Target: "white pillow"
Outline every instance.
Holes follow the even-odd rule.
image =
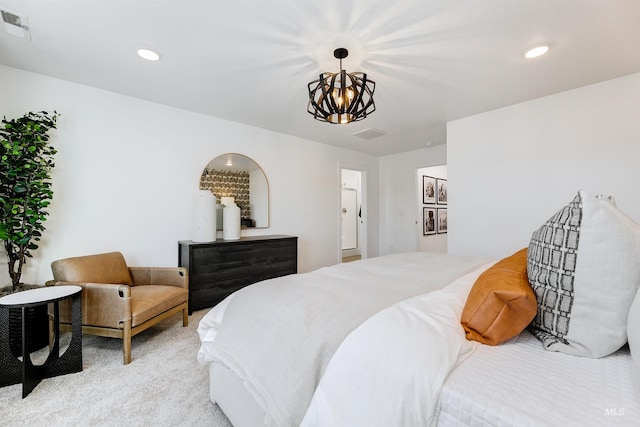
[[[593,196],[581,189],[573,201],[559,211],[539,229],[533,233],[528,252],[527,273],[538,303],[537,315],[530,326],[531,332],[541,340],[545,349],[575,355],[597,358],[614,352],[627,342],[627,319],[632,301],[640,284],[640,226],[617,208],[611,197]]]
[[[634,363],[633,371],[636,388],[640,393],[640,291],[638,291],[633,302],[629,312],[627,330],[628,340],[632,358]]]

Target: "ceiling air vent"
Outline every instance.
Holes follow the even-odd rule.
[[[0,15],[2,19],[2,30],[6,33],[24,39],[31,40],[27,17],[23,15],[19,15],[15,13],[4,10],[0,10]]]
[[[385,132],[382,131],[377,129],[371,128],[369,128],[352,134],[352,136],[360,137],[360,138],[368,140],[376,138],[380,136],[385,135]]]

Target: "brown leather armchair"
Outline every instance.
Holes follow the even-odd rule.
[[[82,330],[84,334],[89,334],[123,339],[123,365],[131,362],[131,337],[141,332],[168,317],[182,311],[183,327],[188,326],[188,271],[184,268],[136,267],[128,267],[121,252],[108,253],[55,260],[51,265],[54,279],[46,285],[63,285],[74,284],[83,287],[82,296]],[[60,324],[71,324],[71,305],[66,301],[60,301]]]

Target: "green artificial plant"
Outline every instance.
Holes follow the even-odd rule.
[[[7,255],[9,274],[14,292],[20,284],[23,266],[27,257],[32,257],[32,251],[38,248],[37,243],[45,230],[44,223],[48,214],[47,210],[53,195],[51,188],[51,171],[54,166],[54,156],[57,151],[48,143],[49,139],[48,130],[56,128],[56,121],[60,114],[42,111],[26,113],[23,117],[11,120],[3,118],[0,128],[0,237]]]

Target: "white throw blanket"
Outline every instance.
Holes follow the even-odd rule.
[[[334,354],[318,387],[303,421],[300,427],[349,427],[353,426],[384,427],[392,426],[423,427],[436,425],[440,391],[450,372],[467,358],[480,343],[466,340],[464,331],[460,324],[460,318],[469,291],[476,279],[488,265],[462,277],[444,288],[400,302],[376,314],[351,333]]]
[[[226,299],[203,318],[198,329],[202,343],[198,358],[201,363],[214,361],[223,365],[240,377],[266,415],[266,424],[277,426],[299,426],[330,359],[345,337],[374,314],[400,301],[441,288],[466,273],[486,264],[485,259],[428,253],[410,253],[391,255],[324,268],[308,273],[268,280],[242,289]]]

